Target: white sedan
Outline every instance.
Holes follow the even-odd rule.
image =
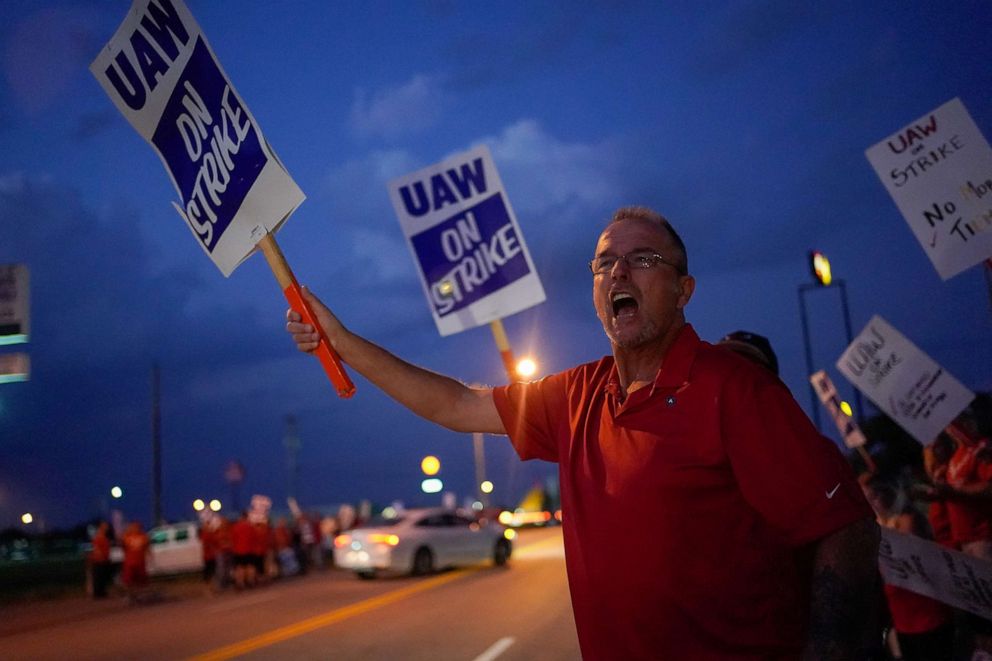
[[[505,565],[512,552],[511,538],[513,533],[494,521],[479,521],[445,508],[406,509],[391,517],[376,517],[364,527],[354,529],[337,536],[334,541],[334,559],[338,567],[355,571],[360,578],[372,578],[380,571],[421,575],[430,573],[436,569],[460,565],[468,565],[490,560],[497,566]]]

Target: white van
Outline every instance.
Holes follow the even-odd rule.
[[[202,545],[198,533],[198,522],[182,522],[153,528],[148,532],[150,547],[147,569],[149,575],[159,575],[184,573],[201,571],[204,567]]]

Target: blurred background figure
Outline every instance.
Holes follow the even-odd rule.
[[[122,538],[122,543],[124,554],[122,573],[122,579],[127,592],[128,600],[133,603],[141,600],[144,596],[148,585],[147,560],[150,544],[149,539],[140,522],[132,521],[127,527]]]
[[[934,661],[952,658],[955,631],[952,609],[943,603],[897,586],[887,584],[883,586],[891,621],[890,634],[888,638],[889,650],[893,659],[903,659],[907,661]],[[925,517],[914,507],[907,493],[895,483],[875,475],[866,474],[861,477],[862,487],[869,502],[875,511],[878,523],[886,528],[932,540],[930,527]]]
[[[231,541],[233,568],[233,572],[235,587],[239,590],[246,588],[254,587],[256,580],[256,566],[253,555],[253,535],[252,526],[248,519],[247,511],[242,511],[238,520],[231,528]]]
[[[204,521],[199,530],[199,535],[201,543],[203,562],[203,580],[210,593],[216,592],[218,588],[217,571],[218,559],[222,554],[220,535],[221,522],[219,515],[213,515]]]
[[[87,563],[90,577],[91,593],[94,600],[107,597],[107,590],[112,578],[111,549],[111,543],[109,535],[109,524],[105,521],[100,521],[92,540],[92,548],[87,557]]]
[[[739,330],[724,336],[717,345],[727,348],[761,366],[766,368],[777,376],[779,372],[778,360],[768,339],[763,336],[747,331]]]

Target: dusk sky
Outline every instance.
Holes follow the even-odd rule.
[[[960,98],[986,137],[992,137],[992,4],[987,2],[683,3],[635,2],[186,2],[239,93],[307,199],[278,233],[278,242],[299,279],[319,294],[352,329],[414,363],[472,382],[499,384],[507,379],[487,326],[440,338],[388,195],[385,182],[482,143],[489,146],[546,291],[548,301],[504,320],[515,353],[536,355],[543,375],[598,358],[610,350],[591,303],[592,278],[586,266],[605,221],[618,206],[645,204],[665,214],[684,237],[697,287],[686,315],[702,338],[712,341],[741,327],[770,337],[780,359],[782,378],[806,412],[811,412],[796,287],[810,281],[806,253],[814,247],[829,255],[835,276],[846,281],[855,334],[878,313],[973,391],[992,390],[992,312],[982,266],[942,281],[865,157],[866,149],[954,97]],[[284,330],[285,300],[264,260],[256,254],[225,279],[204,254],[169,203],[178,197],[158,157],[122,117],[87,68],[127,14],[128,1],[5,1],[0,39],[0,264],[25,263],[31,269],[31,343],[0,349],[30,353],[33,374],[26,383],[0,384],[0,528],[16,525],[27,510],[50,526],[68,526],[102,513],[114,484],[125,490],[117,505],[128,516],[151,522],[151,366],[162,368],[163,513],[171,520],[191,518],[193,498],[231,500],[223,468],[236,459],[247,469],[241,499],[265,493],[283,510],[287,488],[285,416],[295,415],[301,441],[298,497],[305,508],[357,501],[422,503],[420,457],[438,455],[446,487],[462,498],[474,492],[471,438],[417,419],[352,372],[358,391],[352,400],[339,399],[316,361],[297,352]],[[552,464],[517,461],[505,438],[486,436],[487,468],[497,504],[512,505],[537,481],[555,473]],[[815,367],[826,368],[847,398],[852,390],[833,365],[846,345],[837,288],[810,294]]]

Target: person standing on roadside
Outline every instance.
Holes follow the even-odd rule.
[[[109,529],[109,524],[101,520],[92,540],[92,548],[87,558],[90,571],[92,588],[92,595],[95,600],[107,597],[107,589],[112,575],[111,552],[111,543],[108,535]]]
[[[122,572],[122,579],[128,593],[128,599],[133,602],[140,600],[149,583],[147,571],[147,558],[150,546],[150,541],[140,522],[132,521],[128,526],[121,540],[124,553]]]

